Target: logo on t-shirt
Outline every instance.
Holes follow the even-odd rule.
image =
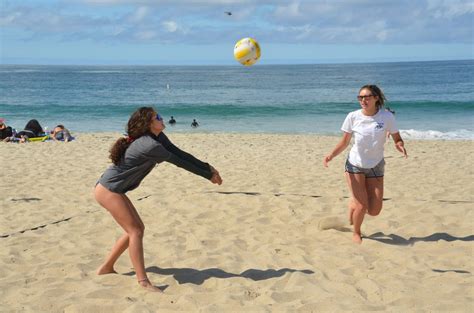
[[[384,123],[382,122],[377,122],[375,128],[375,130],[379,130],[383,129],[384,125]]]

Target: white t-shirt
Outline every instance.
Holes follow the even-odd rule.
[[[391,112],[381,109],[373,116],[367,116],[363,114],[361,109],[348,114],[341,128],[342,131],[353,134],[354,140],[354,144],[351,149],[349,155],[349,162],[354,165],[363,168],[373,168],[383,159],[384,147],[387,131],[391,134],[399,132],[394,117]]]

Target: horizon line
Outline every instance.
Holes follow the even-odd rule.
[[[0,59],[0,66],[232,66],[239,67],[243,66],[235,61],[235,64],[227,63],[204,63],[198,64],[184,63],[178,64],[180,63],[26,63],[3,63]],[[356,61],[358,60],[350,61],[315,62],[311,62],[281,63],[267,63],[254,65],[251,67],[282,65],[280,66],[291,65],[322,65],[365,64],[395,63],[431,62],[441,62],[464,61],[474,61],[474,57],[472,58],[448,59],[436,59],[428,60],[424,59],[408,60],[378,60],[370,61],[366,60]]]

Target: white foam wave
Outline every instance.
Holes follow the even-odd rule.
[[[470,130],[463,129],[459,130],[444,132],[433,130],[422,131],[418,130],[411,129],[409,130],[400,130],[402,138],[411,139],[436,140],[474,140],[474,131]]]
[[[76,71],[79,73],[87,73],[94,74],[111,73],[123,73],[123,71],[117,70],[82,70],[80,71]]]
[[[41,70],[27,69],[15,69],[13,70],[0,70],[0,73],[30,73],[41,72]]]

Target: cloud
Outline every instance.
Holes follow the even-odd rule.
[[[145,30],[141,31],[137,31],[135,34],[135,39],[142,41],[148,41],[157,37],[157,32],[156,32],[152,30]]]
[[[380,44],[455,43],[472,43],[474,10],[472,0],[386,0],[342,0],[334,1],[318,0],[278,1],[262,0],[117,0],[77,0],[73,2],[66,1],[53,5],[42,2],[34,5],[27,1],[20,5],[12,1],[6,1],[0,15],[0,26],[6,30],[13,30],[23,35],[23,39],[55,37],[64,40],[88,40],[104,42],[154,42],[203,44],[250,35],[268,43],[355,44],[369,43]],[[227,16],[223,11],[231,11],[233,16]]]
[[[139,23],[145,19],[148,15],[150,13],[150,9],[148,7],[144,6],[139,6],[128,18],[129,22],[134,23]]]
[[[299,18],[304,15],[303,14],[300,10],[300,3],[298,2],[294,2],[286,5],[278,6],[275,10],[274,15],[281,18],[287,18],[294,19]]]
[[[166,31],[171,32],[176,32],[178,29],[179,28],[177,23],[173,21],[164,21],[162,24]]]
[[[474,13],[474,4],[472,1],[452,0],[428,0],[428,4],[427,8],[430,13],[436,18],[445,18],[452,19],[456,17]]]

